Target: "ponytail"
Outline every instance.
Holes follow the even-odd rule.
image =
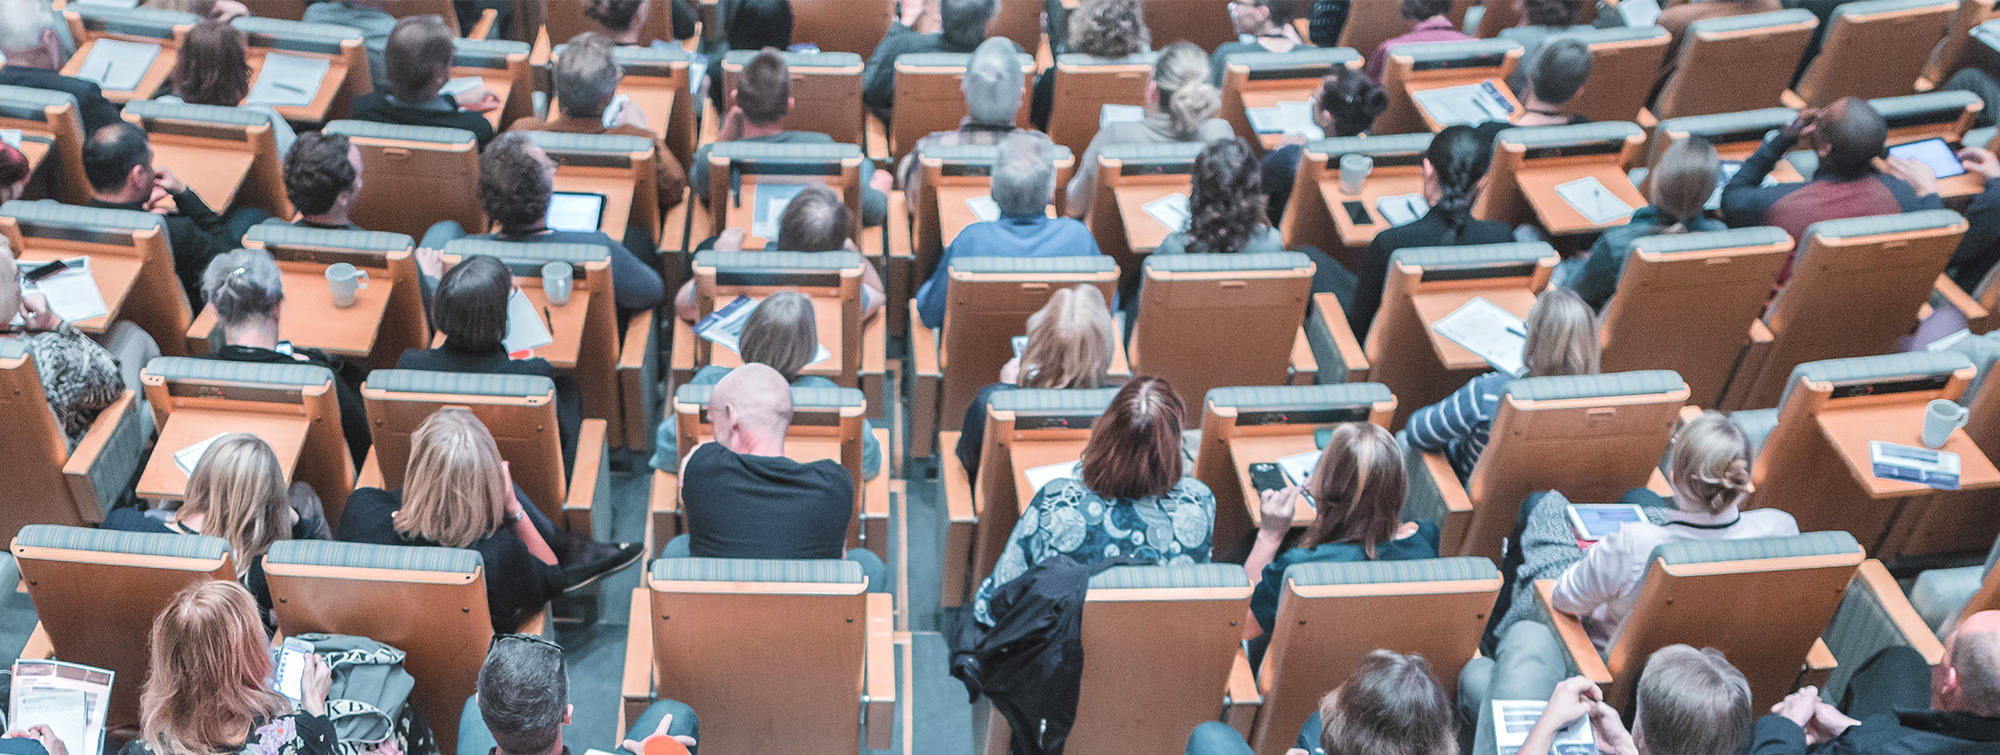
[[[1457,244],[1462,231],[1471,220],[1471,211],[1490,161],[1490,143],[1470,127],[1455,124],[1439,132],[1433,139],[1425,157],[1437,179],[1440,196],[1435,206],[1447,226],[1447,232],[1440,240],[1440,246]]]
[[[1158,93],[1161,108],[1168,117],[1174,136],[1181,140],[1191,139],[1201,125],[1217,113],[1221,106],[1219,90],[1209,82],[1211,69],[1208,56],[1192,43],[1176,42],[1160,52],[1152,70],[1153,82]]]
[[[1707,411],[1682,426],[1673,439],[1669,455],[1669,467],[1677,498],[1684,509],[1690,507],[1709,514],[1717,514],[1736,504],[1755,490],[1751,480],[1749,443],[1743,431],[1722,413]]]

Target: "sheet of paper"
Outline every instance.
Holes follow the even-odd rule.
[[[440,90],[440,94],[455,97],[459,94],[474,90],[484,85],[484,78],[477,76],[451,78]]]
[[[9,723],[24,729],[38,723],[49,725],[68,750],[80,753],[101,752],[109,696],[116,673],[101,668],[50,660],[16,660],[13,666],[13,679],[9,699]],[[75,719],[79,713],[82,718],[80,723]]]
[[[990,195],[977,195],[967,199],[965,203],[978,220],[982,222],[990,222],[997,221],[1001,215],[1000,209]]]
[[[1323,130],[1314,122],[1310,101],[1281,101],[1271,107],[1245,109],[1246,117],[1255,132],[1261,134],[1278,134],[1301,135],[1311,139],[1325,138]]]
[[[1662,13],[1659,3],[1655,0],[1620,0],[1617,7],[1620,16],[1626,27],[1647,27],[1655,25]]]
[[[1419,193],[1404,194],[1382,197],[1377,200],[1376,209],[1391,226],[1400,226],[1416,221],[1429,212],[1430,208],[1423,195]]]
[[[66,744],[72,742],[83,742],[86,738],[88,711],[88,696],[80,690],[50,689],[23,695],[9,718],[9,724],[24,729],[36,725],[45,725]]]
[[[1480,296],[1474,298],[1433,324],[1433,331],[1458,344],[1486,361],[1496,369],[1517,377],[1524,373],[1525,326],[1520,318]]]
[[[1139,106],[1107,103],[1102,105],[1100,113],[1100,129],[1112,124],[1122,122],[1134,122],[1143,121],[1145,117],[1144,107]]]
[[[794,197],[806,187],[802,184],[772,183],[759,183],[755,184],[751,235],[774,242],[777,236],[781,217],[785,209]]]
[[[272,52],[266,55],[262,70],[244,103],[276,107],[310,105],[330,68],[331,60]]]
[[[741,331],[749,318],[761,301],[741,296],[696,323],[694,331],[697,335],[727,349],[733,353],[741,353],[740,340]],[[815,353],[808,366],[816,365],[831,359],[833,355],[821,344],[816,344]]]
[[[1175,193],[1164,196],[1145,204],[1141,207],[1146,213],[1171,230],[1176,231],[1184,230],[1191,215],[1189,208],[1189,197],[1184,194]]]
[[[1023,474],[1032,489],[1038,492],[1050,482],[1062,478],[1080,479],[1080,461],[1076,461],[1040,466],[1024,470]]]
[[[1425,90],[1414,93],[1412,97],[1434,120],[1443,125],[1475,125],[1487,122],[1509,120],[1511,107],[1489,81],[1481,83]]]
[[[1621,218],[1629,217],[1634,209],[1614,194],[1595,177],[1588,176],[1556,185],[1555,190],[1557,195],[1594,225],[1606,225]]]
[[[46,297],[51,310],[68,322],[74,323],[108,315],[108,308],[90,270],[88,256],[63,260],[69,266],[66,270],[36,282],[23,284],[23,293],[39,293]]]
[[[1310,478],[1322,455],[1322,451],[1315,450],[1278,458],[1275,461],[1289,477],[1293,485],[1304,485]]]
[[[192,475],[199,462],[210,446],[230,433],[225,432],[211,436],[174,452],[173,457],[175,463],[185,475]]]
[[[1492,720],[1495,731],[1494,739],[1499,755],[1513,755],[1520,750],[1527,736],[1547,705],[1547,701],[1527,700],[1492,700],[1493,712]],[[1558,733],[1550,751],[1552,755],[1595,755],[1597,750],[1587,717],[1582,717]]]
[[[78,77],[97,83],[106,91],[130,91],[138,88],[160,51],[160,45],[125,41],[101,36],[94,44],[78,72]]]
[[[521,291],[515,290],[509,295],[507,333],[502,346],[510,354],[531,351],[553,343],[553,338],[543,314]]]
[[[21,148],[23,133],[20,129],[0,129],[0,141],[17,149]]]

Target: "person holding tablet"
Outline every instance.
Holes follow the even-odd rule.
[[[2000,161],[1993,152],[1983,148],[1967,147],[1956,154],[1965,169],[1981,176],[1985,189],[1973,199],[1963,212],[1969,227],[1947,265],[1946,272],[1965,291],[1974,292],[2000,258]]]

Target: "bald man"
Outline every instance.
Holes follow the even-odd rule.
[[[1967,755],[2000,753],[2000,611],[1984,611],[1965,618],[1945,643],[1943,659],[1929,671],[1929,709],[1898,707],[1892,711],[1872,712],[1851,703],[1847,712],[1861,717],[1859,721],[1818,698],[1818,690],[1810,686],[1793,693],[1758,721],[1752,755]],[[1915,697],[1920,704],[1926,664],[1919,654],[1905,646],[1883,652],[1863,665],[1849,685],[1854,692],[1876,698]]]
[[[1779,226],[1802,245],[1806,228],[1819,221],[1942,208],[1936,178],[1926,165],[1894,157],[1887,162],[1888,172],[1877,169],[1876,159],[1884,150],[1888,127],[1880,114],[1867,102],[1849,96],[1819,109],[1801,111],[1794,121],[1767,138],[1755,153],[1746,158],[1724,189],[1721,205],[1724,220],[1730,227]],[[1818,167],[1809,182],[1762,185],[1766,177],[1803,138],[1818,157]],[[1777,278],[1780,285],[1789,279],[1797,248]]]
[[[687,554],[698,558],[831,559],[844,557],[848,524],[855,516],[853,478],[848,470],[832,459],[803,463],[785,457],[785,438],[792,416],[791,387],[777,370],[754,362],[734,369],[714,386],[708,406],[716,440],[696,447],[682,462],[680,481],[689,540]]]

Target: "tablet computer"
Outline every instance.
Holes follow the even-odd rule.
[[[605,195],[597,193],[567,192],[556,191],[552,194],[546,219],[548,229],[557,231],[590,232],[600,230],[606,199]]]
[[[1567,512],[1578,540],[1597,541],[1616,531],[1626,524],[1647,521],[1640,506],[1631,504],[1570,504]]]
[[[1965,174],[1966,170],[1946,141],[1938,136],[1926,139],[1890,146],[1886,149],[1890,156],[1914,160],[1928,165],[1939,179]]]

